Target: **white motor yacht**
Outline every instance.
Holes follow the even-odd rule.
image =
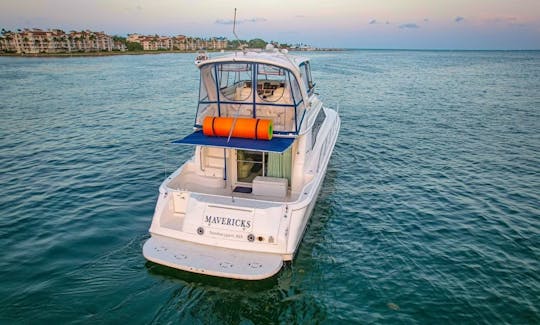
[[[195,63],[196,65],[199,64],[204,61],[208,59],[209,57],[206,51],[202,50],[200,50],[197,55],[195,59]]]
[[[316,93],[308,59],[269,47],[261,52],[241,51],[197,62],[200,73],[199,100],[192,133],[174,143],[194,146],[194,155],[162,182],[150,230],[151,237],[144,243],[143,254],[149,261],[186,271],[222,277],[250,280],[264,279],[275,275],[282,267],[284,261],[292,260],[300,244],[325,176],[326,169],[340,129],[340,119],[336,111],[323,105]]]

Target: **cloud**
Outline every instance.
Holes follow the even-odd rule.
[[[465,20],[465,18],[461,16],[457,16],[454,20],[455,23],[459,23]]]
[[[375,19],[373,19],[368,22],[369,25],[382,24],[390,25],[390,21],[386,20],[388,21],[379,21]]]
[[[425,22],[429,22],[430,21],[429,18],[424,18],[423,22],[424,21]]]
[[[515,17],[507,17],[505,18],[500,18],[496,19],[497,21],[502,22],[514,23],[517,22],[518,19]]]
[[[517,18],[515,17],[494,17],[496,18],[488,19],[487,22],[490,23],[494,23],[498,24],[501,23],[505,23],[512,24],[517,22]]]
[[[306,16],[304,15],[297,15],[294,17],[299,18],[306,18]]]
[[[268,20],[267,19],[259,17],[254,17],[254,18],[239,20],[236,21],[237,24],[248,23],[256,23],[265,22]],[[231,19],[217,19],[215,22],[216,24],[231,25],[235,22]]]
[[[408,23],[406,24],[399,25],[399,28],[402,29],[417,29],[421,27],[415,23]]]
[[[259,17],[255,18],[253,18],[244,20],[243,22],[253,22],[251,23],[266,22],[267,20],[267,19]]]
[[[230,25],[234,23],[234,21],[230,19],[218,19],[214,22],[217,24]]]
[[[508,17],[496,17],[483,20],[483,22],[488,24],[503,25],[507,27],[514,28],[519,28],[530,27],[530,25],[525,23],[520,22],[518,18],[516,17],[510,16]]]

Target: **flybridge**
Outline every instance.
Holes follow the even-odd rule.
[[[271,152],[283,152],[289,148],[296,137],[300,134],[308,106],[309,97],[313,92],[313,85],[308,61],[304,59],[290,58],[286,54],[275,51],[258,53],[241,53],[204,61],[198,64],[201,71],[199,101],[194,126],[196,131],[182,139],[172,142],[182,144],[199,145]],[[237,130],[242,124],[253,126],[250,130]],[[262,133],[269,132],[269,136],[261,137],[261,125],[265,128]],[[222,124],[214,123],[228,123],[225,130]],[[244,134],[239,139],[235,134]]]
[[[308,62],[302,62],[300,67],[282,53],[247,53],[209,60],[199,64],[201,75],[199,101],[194,127],[202,128],[205,117],[209,116],[226,117],[245,117],[271,120],[273,124],[273,133],[277,135],[286,135],[293,136],[299,134],[305,114],[310,90],[305,87],[311,83],[304,83],[302,79],[311,79]]]

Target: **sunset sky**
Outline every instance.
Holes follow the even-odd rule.
[[[88,29],[124,36],[128,33],[157,34],[170,36],[180,34],[199,37],[222,36],[232,39],[232,23],[234,8],[238,8],[238,18],[237,32],[242,39],[260,38],[291,43],[305,43],[321,47],[435,49],[540,49],[540,0],[320,0],[228,1],[208,0],[1,0],[0,5],[0,27],[14,31],[20,28],[59,28],[66,31]]]

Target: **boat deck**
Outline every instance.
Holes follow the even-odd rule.
[[[232,184],[220,177],[205,176],[196,173],[193,166],[188,163],[181,172],[166,183],[166,187],[173,191],[176,190],[188,191],[194,193],[227,197],[231,197],[263,201],[278,202],[292,202],[298,199],[300,193],[291,192],[290,188],[286,189],[286,194],[282,196],[265,195],[260,193],[254,193],[249,186],[242,184]]]

